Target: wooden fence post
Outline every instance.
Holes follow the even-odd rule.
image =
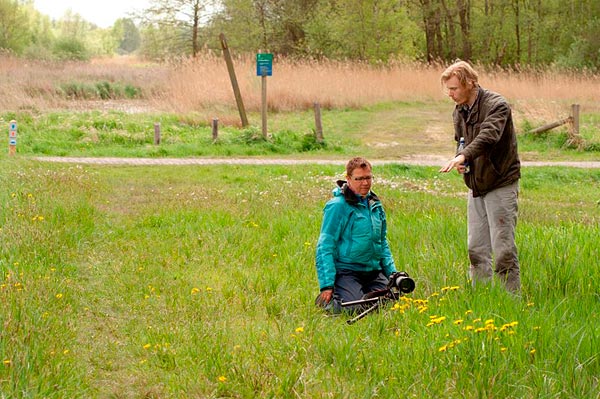
[[[248,127],[248,121],[243,103],[241,94],[235,73],[233,64],[227,43],[225,36],[222,32],[219,36],[224,56],[228,70],[238,109],[243,127]]]
[[[579,135],[579,114],[580,108],[579,104],[572,104],[571,108],[572,110],[571,114],[572,118],[573,132],[574,135]]]
[[[218,140],[218,118],[213,118],[212,123],[212,134],[213,142],[214,142]]]
[[[315,131],[316,139],[317,143],[323,143],[323,133],[321,115],[320,104],[317,102],[314,103],[315,125]]]
[[[159,145],[161,140],[161,128],[160,123],[155,123],[154,126],[154,143],[155,145]]]

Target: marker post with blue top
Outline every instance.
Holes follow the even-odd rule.
[[[9,124],[9,155],[12,156],[16,154],[17,134],[17,123],[15,120],[11,120]]]
[[[257,53],[256,58],[257,72],[257,76],[261,76],[262,90],[262,133],[264,138],[267,138],[267,76],[272,76],[272,72],[273,54],[267,53]]]

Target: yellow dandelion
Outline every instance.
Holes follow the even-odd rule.
[[[69,349],[65,349],[63,352],[64,355],[66,355],[71,351]]]
[[[194,295],[195,295],[199,293],[200,291],[200,289],[196,287],[194,287],[193,289],[192,287],[191,294]]]
[[[311,243],[309,242],[304,242],[304,246],[309,247],[307,246],[311,246]]]
[[[441,346],[438,350],[440,352],[445,352],[448,348],[448,346],[446,345]]]
[[[502,352],[506,352],[507,350],[507,348],[505,347],[501,347],[500,350]]]
[[[304,328],[302,327],[297,327],[295,330],[296,333],[300,333],[304,332]]]
[[[532,355],[534,355],[536,353],[536,349],[534,348],[535,349],[531,349],[529,353]]]
[[[467,325],[469,326],[465,326],[464,329],[465,331],[469,331],[474,329],[475,328],[471,325]]]
[[[148,343],[144,345],[143,344],[143,349],[149,349],[151,346],[152,345]]]
[[[471,310],[467,310],[466,312],[465,310],[465,315],[468,315],[473,313],[473,311]]]
[[[206,287],[206,291],[209,292],[213,291],[213,288],[211,287]]]
[[[490,319],[486,320],[484,324],[489,325],[494,323],[494,319]]]
[[[63,294],[61,293],[59,293],[54,296],[58,299],[61,299],[63,296]]]
[[[5,359],[4,361],[3,359],[3,364],[6,366],[10,366],[12,363],[13,362],[9,359]]]
[[[226,377],[222,375],[218,377],[218,381],[222,383],[225,383],[227,381],[227,377]]]
[[[461,319],[457,319],[459,320],[455,320],[453,323],[453,324],[458,325],[462,324],[463,320]]]

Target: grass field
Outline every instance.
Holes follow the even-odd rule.
[[[416,281],[417,289],[397,303],[350,326],[344,317],[327,317],[312,305],[318,289],[313,259],[323,205],[344,166],[248,166],[122,167],[58,165],[5,157],[1,159],[0,274],[0,397],[5,398],[393,398],[599,398],[600,276],[597,235],[600,219],[599,170],[524,168],[517,239],[522,267],[523,298],[512,297],[498,286],[473,290],[466,277],[465,191],[457,174],[439,175],[434,168],[389,165],[376,167],[374,189],[383,199],[390,225],[389,237],[398,268],[407,271]]]

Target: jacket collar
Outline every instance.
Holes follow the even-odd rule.
[[[360,201],[358,197],[349,187],[346,181],[342,180],[339,180],[335,183],[340,187],[344,197],[347,203],[354,206],[358,205]],[[378,202],[380,201],[377,195],[371,190],[367,196],[369,204],[371,207],[373,202]]]

